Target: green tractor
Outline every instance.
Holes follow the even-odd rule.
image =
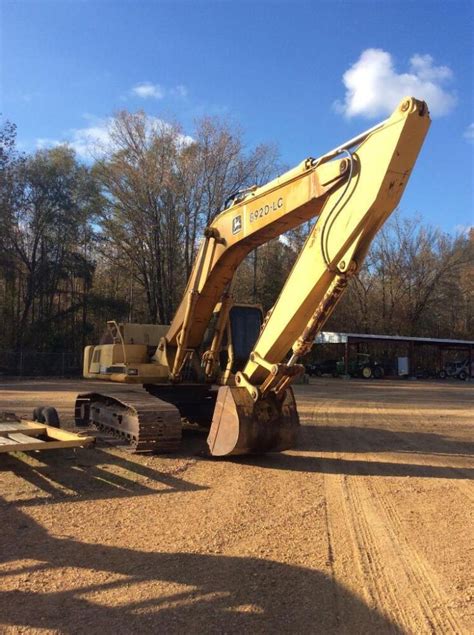
[[[358,353],[356,359],[349,359],[348,372],[351,377],[360,377],[366,379],[374,378],[379,379],[384,376],[384,368],[379,362],[372,360],[369,354]],[[338,373],[344,376],[345,372],[344,359],[338,362]]]

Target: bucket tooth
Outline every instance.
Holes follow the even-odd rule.
[[[238,455],[282,451],[294,447],[299,427],[299,419],[292,390],[287,388],[284,398],[280,400],[272,393],[255,403],[245,388],[224,386],[219,388],[212,422],[207,441],[211,455],[215,456]]]

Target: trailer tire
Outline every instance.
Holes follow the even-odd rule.
[[[465,381],[467,379],[467,375],[466,371],[463,370],[459,372],[458,376],[460,380]]]
[[[446,379],[447,377],[447,372],[445,370],[441,370],[439,373],[439,378],[442,379]]]
[[[60,420],[57,411],[54,407],[50,406],[41,406],[35,408],[33,412],[33,421],[36,421],[40,423],[44,423],[52,427],[60,428]]]
[[[372,370],[370,366],[366,366],[362,368],[361,372],[362,376],[364,379],[368,379],[372,378],[373,375]]]
[[[34,422],[45,423],[44,417],[43,416],[43,412],[44,406],[39,406],[34,408],[33,412],[32,419]]]

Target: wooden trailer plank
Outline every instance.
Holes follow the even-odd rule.
[[[17,429],[21,424],[20,422],[16,422],[13,421],[9,422],[0,422],[0,431],[12,431]]]
[[[6,437],[0,437],[0,447],[1,445],[8,446],[15,445],[18,443],[14,440],[10,439]]]
[[[85,447],[91,443],[91,441],[87,441],[91,437],[87,437],[81,440],[61,441],[51,441],[39,442],[39,439],[31,438],[31,443],[19,443],[12,441],[10,445],[0,444],[0,453],[13,452],[23,452],[39,450],[52,450],[68,448],[72,448]]]
[[[24,443],[12,442],[12,445],[0,445],[0,453],[15,452],[31,451],[39,449],[44,449],[47,444],[43,443],[40,444],[36,439],[32,438],[31,439],[30,443]]]
[[[43,443],[46,441],[18,432],[14,433],[9,433],[8,438],[12,439],[18,443],[31,443],[33,439],[35,443]]]
[[[27,426],[29,428],[34,429],[38,428],[39,429],[44,429],[47,425],[44,423],[40,423],[27,420],[10,421],[0,420],[0,429],[4,429],[16,427],[23,427]]]
[[[59,441],[67,441],[76,440],[82,438],[93,438],[91,437],[81,437],[76,433],[62,429],[47,426],[46,433],[49,439],[53,439]]]
[[[26,433],[31,436],[38,436],[46,433],[47,426],[43,425],[35,425],[33,426],[28,423],[24,422],[18,423],[0,424],[0,436],[7,436],[11,433]]]
[[[23,419],[18,419],[14,420],[10,419],[4,419],[0,417],[0,425],[10,426],[21,425],[27,425],[33,428],[40,427],[45,427],[47,424],[34,421],[25,418]]]

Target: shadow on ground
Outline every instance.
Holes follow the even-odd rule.
[[[347,404],[351,408],[355,399],[360,403],[366,403],[370,405],[377,403],[386,407],[393,406],[403,408],[412,407],[422,410],[448,406],[454,410],[472,407],[472,400],[474,392],[474,387],[472,383],[455,380],[450,381],[442,380],[418,380],[414,381],[385,379],[379,380],[352,379],[350,380],[324,378],[320,379],[311,379],[309,385],[298,385],[294,387],[298,402],[308,394],[313,398],[319,396],[323,399],[337,399],[339,405]]]
[[[418,455],[421,459],[424,455],[461,456],[472,456],[474,444],[452,440],[444,436],[430,433],[399,433],[377,428],[341,426],[310,426],[306,425],[301,427],[297,450],[290,453],[274,454],[259,456],[235,457],[233,461],[245,464],[257,465],[264,468],[304,472],[317,472],[349,475],[459,479],[469,479],[474,477],[474,469],[454,466],[427,465],[415,462]],[[373,454],[394,453],[408,454],[414,462],[380,461],[340,457],[324,457],[325,452],[347,454],[369,453]],[[318,456],[307,455],[310,452],[317,452]]]
[[[440,455],[445,456],[474,456],[474,442],[461,440],[441,434],[430,432],[395,431],[377,427],[345,425],[313,426],[302,425],[299,446],[303,450],[316,450],[320,452],[348,452],[352,453],[381,452]]]
[[[178,465],[175,475],[130,459],[125,451],[120,455],[93,448],[74,450],[67,449],[36,452],[27,455],[23,453],[3,455],[0,464],[0,471],[10,472],[31,485],[31,495],[16,500],[14,504],[20,506],[34,505],[45,502],[64,502],[68,500],[80,501],[162,494],[187,491],[198,491],[207,488],[191,483],[178,473],[182,470]]]
[[[112,453],[99,448],[75,450],[47,451],[25,455],[3,455],[0,465],[0,471],[10,472],[29,485],[11,504],[21,508],[46,503],[106,499],[200,491],[208,488],[192,482],[186,478],[186,470],[197,460],[217,461],[206,454],[206,431],[185,430],[180,455],[163,456],[149,459],[146,465],[123,452]],[[426,455],[434,455],[459,457],[472,456],[474,444],[431,433],[407,432],[394,432],[379,428],[343,426],[318,426],[302,425],[297,449],[289,453],[231,457],[222,460],[240,464],[257,466],[266,469],[368,476],[466,479],[474,477],[474,468],[426,464]],[[399,457],[389,460],[373,460],[375,455],[381,459],[385,453],[396,453]],[[325,456],[325,453],[337,453],[343,456]],[[363,456],[364,452],[372,455],[367,461]],[[407,456],[407,461],[399,461],[400,457]],[[175,464],[178,458],[184,460],[181,467],[179,461]],[[353,457],[360,453],[360,460]]]
[[[152,553],[53,537],[32,519],[10,505],[0,502],[0,513],[8,519],[8,529],[3,532],[0,559],[4,578],[15,571],[20,573],[20,561],[27,560],[36,562],[21,570],[22,574],[41,575],[44,580],[41,591],[31,591],[28,582],[12,590],[0,592],[0,621],[3,625],[53,630],[63,633],[132,633],[136,632],[199,633],[230,633],[253,632],[306,633],[310,632],[341,633],[350,625],[350,633],[402,633],[397,627],[384,616],[367,606],[335,581],[319,571],[251,557],[234,557],[185,553]],[[78,568],[79,576],[66,578],[78,588],[68,588],[57,568]]]

